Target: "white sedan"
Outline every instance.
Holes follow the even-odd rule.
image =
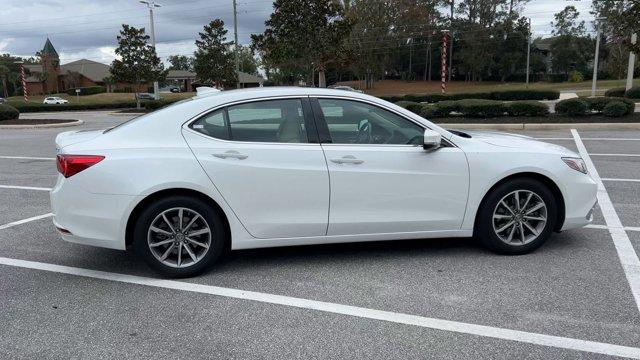
[[[69,103],[68,100],[58,97],[45,97],[43,101],[44,104],[67,104]]]
[[[58,181],[50,193],[55,225],[66,241],[121,250],[133,248],[155,269],[166,276],[190,276],[209,268],[224,250],[328,243],[474,236],[491,250],[506,254],[525,254],[539,247],[555,232],[581,227],[591,222],[597,187],[579,156],[568,149],[522,136],[497,133],[448,131],[400,107],[368,95],[344,91],[307,88],[260,88],[219,92],[202,91],[200,95],[103,131],[63,132],[56,137]]]

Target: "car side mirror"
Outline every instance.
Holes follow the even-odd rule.
[[[441,139],[441,134],[433,130],[427,129],[426,129],[424,133],[423,147],[425,150],[432,151],[437,149],[441,147],[442,137]]]

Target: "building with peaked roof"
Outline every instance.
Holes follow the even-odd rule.
[[[26,64],[25,67],[28,73],[26,80],[29,94],[34,95],[50,94],[63,92],[75,88],[99,86],[104,86],[109,91],[118,90],[131,90],[133,85],[124,83],[113,83],[109,81],[111,74],[109,65],[94,61],[85,59],[78,60],[61,65],[58,54],[48,37],[44,46],[38,54],[41,60],[41,64]],[[149,84],[144,84],[138,91],[147,91]]]

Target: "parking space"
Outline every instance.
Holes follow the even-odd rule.
[[[595,155],[590,157],[603,182],[614,211],[596,212],[592,227],[555,234],[547,245],[530,255],[511,257],[492,254],[470,239],[444,239],[313,246],[238,251],[228,254],[212,271],[195,278],[176,281],[159,280],[134,254],[67,243],[60,240],[48,217],[10,226],[1,226],[50,212],[47,191],[26,188],[49,188],[55,183],[54,144],[55,134],[69,129],[41,130],[0,130],[0,249],[0,300],[0,358],[68,357],[91,358],[189,357],[198,358],[435,358],[466,359],[489,358],[602,358],[608,354],[640,358],[640,309],[633,291],[640,286],[640,267],[634,268],[640,248],[640,231],[623,231],[632,250],[622,247],[625,239],[608,231],[615,215],[625,227],[640,227],[640,182],[622,181],[640,179],[640,157]],[[640,138],[640,131],[580,131],[561,130],[518,132],[579,151],[581,142],[589,154],[640,154],[640,140],[614,140]],[[72,115],[87,122],[74,130],[107,127],[131,117],[98,112]]]

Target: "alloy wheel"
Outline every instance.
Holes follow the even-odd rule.
[[[147,237],[147,243],[151,252],[156,259],[166,266],[177,268],[185,268],[194,265],[203,259],[211,247],[212,235],[211,228],[203,216],[194,210],[188,208],[180,207],[166,210],[156,216],[149,226]]]
[[[494,233],[500,240],[509,245],[516,246],[526,245],[537,239],[544,229],[547,223],[547,206],[541,197],[534,192],[527,190],[516,190],[506,195],[499,201],[494,210],[492,220]]]

